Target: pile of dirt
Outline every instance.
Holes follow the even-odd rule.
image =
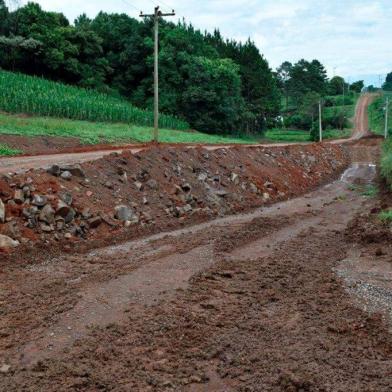
[[[23,248],[35,246],[37,243],[70,251],[77,243],[82,247],[100,246],[143,234],[159,231],[253,208],[294,197],[322,184],[337,176],[346,166],[349,160],[346,151],[339,145],[319,145],[253,148],[237,147],[209,150],[201,148],[153,147],[134,155],[129,152],[115,153],[96,161],[70,167],[53,166],[47,171],[41,170],[31,171],[24,174],[3,176],[0,183],[0,233],[2,237],[23,244]]]

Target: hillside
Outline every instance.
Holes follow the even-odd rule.
[[[91,121],[114,123],[120,122],[143,126],[153,126],[153,112],[136,108],[124,99],[114,97],[91,90],[71,86],[41,78],[15,73],[0,70],[0,110],[11,113],[21,113],[33,115]],[[172,116],[160,115],[160,126],[164,128],[185,130],[190,128],[187,123]]]

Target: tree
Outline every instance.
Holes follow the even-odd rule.
[[[350,90],[355,92],[357,93],[361,93],[364,87],[364,82],[362,79],[351,84],[350,89]]]
[[[7,24],[8,24],[9,12],[5,2],[5,0],[0,0],[0,33],[1,35],[6,33],[8,27]]]
[[[347,92],[346,84],[344,78],[343,78],[339,76],[335,76],[329,81],[328,86],[328,94],[331,95],[342,95],[343,93],[343,87],[345,92]]]
[[[313,60],[309,62],[303,59],[292,66],[290,70],[290,77],[287,83],[288,94],[297,106],[301,103],[306,93],[313,91],[321,95],[325,95],[327,88],[327,74],[323,65],[317,60]]]
[[[239,73],[239,68],[232,60],[226,59],[208,59],[204,57],[189,57],[187,68],[187,76],[181,101],[182,103],[182,112],[187,114],[186,117],[193,127],[202,131],[212,133],[230,133],[235,131],[240,122],[244,102],[241,96],[241,81]]]
[[[387,74],[386,79],[382,87],[383,90],[388,91],[392,91],[392,72],[391,72]]]
[[[293,67],[292,63],[288,61],[286,61],[281,64],[281,66],[277,68],[277,78],[278,84],[281,89],[284,93],[286,104],[286,110],[288,109],[289,95],[288,86],[288,82],[291,76],[292,67]]]

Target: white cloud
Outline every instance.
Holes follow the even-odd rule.
[[[334,67],[344,76],[359,74],[372,74],[385,73],[392,69],[392,60],[389,56],[392,39],[392,8],[389,0],[318,0],[251,0],[247,1],[232,0],[157,0],[157,3],[169,3],[165,8],[175,7],[179,18],[184,18],[196,27],[210,31],[218,27],[226,38],[244,39],[251,37],[274,68],[287,59],[293,62],[303,58],[311,59],[317,58],[324,63],[331,74]],[[85,13],[92,17],[101,10],[108,12],[126,12],[132,16],[138,17],[138,10],[152,11],[156,0],[113,0],[109,2],[101,0],[35,0],[46,9],[63,12],[72,22],[78,14]]]

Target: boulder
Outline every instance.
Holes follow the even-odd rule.
[[[97,217],[90,218],[88,221],[89,227],[93,229],[94,229],[100,226],[102,222],[102,218],[99,216],[95,216]]]
[[[153,190],[157,190],[158,188],[158,182],[154,179],[149,179],[146,184],[149,188]]]
[[[208,177],[209,176],[205,173],[200,173],[198,176],[198,180],[202,182],[206,181]]]
[[[213,193],[217,196],[224,198],[225,197],[228,195],[228,192],[224,190],[215,190]]]
[[[73,166],[67,166],[61,167],[61,171],[66,171],[70,172],[73,176],[84,178],[86,177],[86,176],[83,170],[80,166],[81,165],[75,165]]]
[[[60,176],[61,172],[61,170],[59,166],[57,165],[52,165],[48,170],[47,168],[47,172],[52,175],[57,177]]]
[[[73,175],[72,174],[70,171],[66,171],[62,172],[62,173],[60,177],[65,180],[70,181]]]
[[[0,234],[0,249],[5,249],[14,248],[20,245],[19,241],[14,240],[11,238],[7,236],[3,235]]]
[[[143,188],[143,184],[141,183],[142,182],[136,181],[134,184],[137,189],[137,190],[141,191]]]
[[[134,219],[135,215],[134,211],[129,207],[125,205],[119,205],[115,207],[115,218],[119,220],[124,222],[128,221],[132,221]]]
[[[70,205],[71,205],[73,201],[73,197],[72,197],[71,193],[67,192],[62,192],[64,193],[60,193],[59,197],[65,204]]]
[[[3,202],[0,198],[0,223],[5,223],[6,214],[5,213],[5,207]]]
[[[67,224],[71,222],[72,222],[75,217],[75,211],[68,205],[61,200],[59,200],[57,205],[57,209],[56,210],[55,215],[63,218],[65,223]]]
[[[181,185],[181,189],[185,192],[187,193],[191,191],[191,187],[189,183],[185,183]]]
[[[17,204],[23,204],[23,203],[25,200],[24,193],[22,189],[16,189],[14,193],[14,200],[16,203]]]
[[[39,207],[43,207],[47,204],[48,200],[49,199],[45,196],[41,195],[34,195],[32,202],[33,205]]]
[[[240,181],[239,176],[239,175],[233,172],[231,175],[231,182],[232,182],[236,185],[238,185]]]
[[[250,183],[249,185],[252,192],[254,193],[258,193],[259,191],[258,187],[253,183]]]
[[[22,210],[22,213],[25,218],[30,219],[34,217],[38,212],[38,208],[35,206],[29,206],[31,207],[27,207]]]
[[[44,206],[39,215],[39,220],[48,224],[50,224],[54,223],[55,217],[55,212],[51,205],[49,204],[48,204]]]

